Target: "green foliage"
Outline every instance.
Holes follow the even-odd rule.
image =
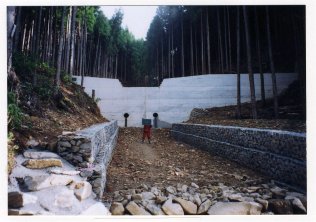
[[[72,83],[72,79],[70,75],[68,73],[62,72],[62,80],[64,84],[70,85]]]
[[[96,14],[96,20],[94,28],[96,32],[100,34],[101,38],[104,38],[104,40],[108,40],[109,36],[110,38],[111,27],[109,21],[105,16],[102,11],[97,11]]]
[[[8,111],[7,115],[8,121],[8,125],[9,129],[19,129],[21,126],[23,118],[23,115],[21,110],[18,106],[16,98],[16,96],[13,92],[9,92],[8,95]]]
[[[56,72],[56,69],[54,67],[50,67],[49,64],[45,63],[38,63],[36,66],[36,71],[39,73],[41,73],[49,77],[54,77]]]
[[[24,79],[31,76],[34,71],[36,67],[36,62],[35,58],[29,55],[25,55],[22,53],[17,53],[13,55],[13,66],[17,74],[23,79]]]
[[[77,12],[76,18],[77,16],[77,21],[81,21],[81,25],[84,18],[85,17],[86,17],[87,25],[87,30],[89,33],[93,32],[94,27],[96,22],[96,11],[100,8],[97,6],[79,6]]]

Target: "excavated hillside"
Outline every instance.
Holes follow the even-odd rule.
[[[45,78],[45,86],[42,82],[38,82],[38,86],[34,88],[34,85],[30,84],[31,80],[11,71],[8,81],[8,89],[12,91],[7,93],[9,98],[10,96],[16,97],[16,104],[19,110],[12,118],[21,119],[19,126],[11,126],[11,120],[9,114],[9,132],[8,153],[9,173],[14,164],[13,156],[17,153],[21,152],[29,145],[37,144],[41,147],[52,151],[56,147],[57,136],[62,134],[63,131],[75,131],[97,123],[105,122],[107,121],[101,114],[96,102],[84,92],[84,89],[80,86],[65,80],[61,83],[59,94],[57,96],[53,94],[53,78]]]

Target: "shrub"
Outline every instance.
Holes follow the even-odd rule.
[[[11,92],[9,92],[8,95],[8,111],[7,115],[8,121],[8,125],[9,129],[17,129],[21,127],[23,116],[21,109],[19,108],[17,103],[15,94]]]

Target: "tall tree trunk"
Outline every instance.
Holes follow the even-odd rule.
[[[195,28],[195,67],[196,69],[195,74],[197,75],[199,71],[198,62],[198,50],[197,35],[197,28]]]
[[[226,8],[228,7],[224,6],[224,38],[225,54],[225,69],[227,73],[228,71],[228,49],[227,34],[227,15]]]
[[[61,58],[63,46],[64,27],[64,23],[65,11],[66,7],[64,6],[63,5],[62,10],[61,26],[60,31],[59,43],[58,54],[57,63],[56,80],[56,92],[58,92],[59,91],[60,83],[61,64]]]
[[[244,21],[245,29],[246,41],[247,55],[248,69],[249,75],[250,89],[251,99],[252,109],[252,113],[253,119],[257,119],[257,118],[256,99],[255,94],[254,75],[253,77],[252,65],[251,46],[249,30],[249,24],[247,11],[246,6],[243,6]]]
[[[237,36],[237,55],[236,62],[237,60],[236,65],[237,73],[237,117],[240,118],[241,118],[241,98],[240,73],[240,8],[241,7],[237,6],[237,32],[236,30]]]
[[[192,26],[192,22],[190,22],[190,53],[191,51],[190,56],[191,59],[190,60],[191,66],[190,64],[191,70],[191,75],[194,75],[194,61],[193,46],[193,39]]]
[[[72,12],[73,14],[72,9],[72,7],[68,7],[70,8],[69,11],[70,11],[68,15],[67,23],[66,40],[66,44],[65,61],[65,71],[68,72],[69,72],[69,64],[70,56],[71,34],[71,22]]]
[[[14,23],[15,15],[15,7],[13,6],[8,6],[7,9],[7,72],[9,73],[11,69],[12,65],[12,52],[14,32],[15,27]]]
[[[207,40],[207,60],[208,72],[210,75],[211,71],[211,59],[210,44],[210,40],[209,25],[209,19],[208,8],[206,8],[206,24]]]
[[[174,56],[175,52],[174,45],[174,40],[173,36],[174,38],[173,33],[173,23],[172,25],[172,31],[171,40],[172,54],[171,60],[172,70],[172,77],[174,77]]]
[[[69,73],[72,78],[73,75],[74,68],[74,64],[75,46],[75,28],[76,20],[77,6],[73,6],[72,9],[71,27],[71,43],[70,56]]]
[[[272,83],[273,92],[274,104],[274,112],[275,118],[278,118],[278,97],[276,79],[274,63],[273,57],[272,46],[271,36],[270,23],[269,10],[267,5],[266,8],[266,18],[267,30],[268,46],[269,56],[271,73]]]
[[[52,47],[54,38],[53,31],[54,14],[55,9],[54,7],[50,7],[50,13],[49,17],[50,15],[49,24],[50,26],[48,46],[47,54],[47,58],[46,61],[50,61],[52,60],[52,56],[53,52],[52,53],[53,48]]]
[[[183,78],[185,76],[184,63],[184,35],[183,31],[184,33],[183,28],[183,15],[181,15],[181,69]]]
[[[19,41],[20,43],[21,24],[21,17],[22,7],[16,7],[17,11],[16,16],[16,29],[14,37],[13,47],[13,51],[16,52],[19,50],[20,50],[20,49],[19,45],[20,47]]]
[[[203,11],[201,11],[201,71],[202,73],[200,74],[204,74],[205,73],[204,64],[204,49],[203,34],[203,19],[202,14],[203,16]]]
[[[164,71],[164,58],[163,54],[164,56],[163,47],[163,37],[162,35],[161,42],[161,63],[162,77],[163,79]]]
[[[159,77],[160,79],[159,74],[159,56],[158,47],[157,45],[156,52],[156,64],[157,72],[156,70],[157,76],[157,80],[159,86]]]
[[[265,107],[266,105],[265,94],[264,77],[262,67],[261,51],[260,40],[259,25],[257,11],[255,7],[255,19],[256,35],[257,43],[256,41],[257,49],[258,61],[260,77],[261,93],[262,106]]]
[[[168,74],[170,79],[171,75],[171,57],[170,59],[171,52],[170,37],[171,39],[170,33],[168,33]]]
[[[220,55],[220,63],[221,73],[224,73],[223,58],[223,51],[222,42],[221,27],[220,16],[219,12],[220,14],[220,10],[218,7],[217,12],[217,16],[218,32],[219,43]]]
[[[231,44],[230,29],[230,20],[229,7],[225,8],[227,9],[227,16],[228,32],[228,39],[229,55],[229,71],[231,74],[232,69],[232,65],[231,52]]]
[[[39,7],[39,12],[37,24],[36,36],[35,40],[36,38],[35,49],[35,54],[38,58],[38,53],[40,46],[40,42],[41,26],[42,26],[41,24],[42,18],[41,20],[42,14],[42,6]]]

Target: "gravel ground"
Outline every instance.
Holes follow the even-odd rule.
[[[184,184],[190,184],[192,181],[200,186],[222,183],[228,186],[241,186],[244,184],[269,181],[267,177],[241,166],[236,163],[197,149],[188,145],[177,142],[171,138],[169,129],[154,129],[152,135],[152,143],[150,144],[146,141],[141,144],[142,128],[121,128],[119,134],[118,142],[110,165],[107,172],[107,188],[104,200],[111,200],[114,192],[125,189],[136,189],[143,185],[162,187],[171,186],[175,186],[179,183]]]

